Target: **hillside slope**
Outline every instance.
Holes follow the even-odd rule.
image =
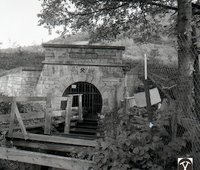
[[[133,62],[137,62],[143,59],[144,54],[147,54],[149,61],[159,60],[164,64],[172,64],[177,63],[177,52],[175,48],[174,47],[173,43],[166,42],[164,41],[159,44],[154,44],[150,43],[146,44],[136,44],[132,39],[124,38],[125,39],[120,39],[113,42],[102,42],[94,44],[96,45],[105,45],[124,46],[127,48],[126,49],[123,56],[124,56],[124,60],[132,61]],[[33,67],[42,68],[42,62],[44,59],[44,55],[42,46],[29,46],[27,47],[22,47],[14,49],[1,49],[0,52],[0,61],[1,59],[0,69],[6,69],[6,70],[19,67],[21,66],[24,67]],[[48,42],[46,43],[61,44],[74,44],[85,45],[89,44],[89,37],[87,33],[79,33],[75,35],[69,35],[63,38],[59,37],[55,39]]]

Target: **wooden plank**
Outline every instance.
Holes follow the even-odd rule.
[[[41,153],[26,151],[18,150],[20,149],[6,148],[0,147],[0,159],[4,159],[9,160],[23,162],[33,164],[41,165],[50,167],[61,168],[69,170],[87,170],[91,167],[94,167],[94,162],[90,161],[71,158],[60,156],[53,155]]]
[[[47,97],[38,97],[40,96],[36,97],[27,97],[19,96],[21,97],[16,97],[16,101],[18,102],[21,101],[19,102],[25,101],[23,102],[32,101],[30,102],[37,101],[46,101],[47,99]]]
[[[24,102],[30,101],[34,102],[35,101],[46,101],[46,97],[26,97],[20,96],[22,97],[16,97],[16,101],[19,102],[25,101]],[[14,97],[0,96],[0,102],[12,102],[13,98]]]
[[[52,113],[52,117],[58,117],[62,116],[65,117],[66,111],[67,110],[53,110]],[[77,113],[76,109],[77,111],[76,107],[72,107],[71,112],[71,119],[75,113]]]
[[[25,124],[23,125],[27,128],[25,129],[33,129],[37,128],[44,127],[44,122],[38,122],[34,124]],[[3,125],[1,125],[1,128],[7,131],[9,131],[9,126]],[[15,125],[14,130],[18,130],[21,129],[19,125]]]
[[[80,107],[78,107],[79,117],[80,120],[83,120],[83,115],[82,102],[82,95],[80,95],[78,96],[79,104],[78,106]]]
[[[60,102],[61,101],[67,101],[68,99],[68,97],[54,97],[54,101],[55,100]]]
[[[31,140],[35,141],[56,143],[64,144],[68,144],[82,146],[88,146],[93,147],[97,146],[97,142],[95,140],[91,140],[79,139],[66,137],[54,136],[44,135],[28,133],[28,139]],[[16,138],[19,139],[23,139],[23,134],[21,133],[13,133],[10,137],[8,133],[8,137]]]
[[[24,125],[26,129],[33,129],[37,128],[44,127],[44,123],[42,122],[43,123],[39,122],[34,124],[29,124],[25,125],[27,124]],[[17,126],[13,129],[18,129],[21,127]]]
[[[147,110],[150,123],[151,121],[152,123],[153,115],[153,114],[151,106],[151,101],[150,97],[149,84],[148,79],[144,79],[143,82],[144,84],[145,94],[147,106]]]
[[[9,124],[10,122],[9,126],[9,130],[8,134],[11,136],[12,136],[14,128],[15,112],[15,108],[14,103],[15,103],[15,99],[13,99],[11,106],[11,110],[10,119]]]
[[[25,127],[20,114],[18,108],[16,104],[16,102],[14,102],[13,105],[14,105],[15,113],[17,119],[19,123],[21,129],[24,136],[24,138],[25,140],[29,138],[28,137],[27,135],[28,135]]]
[[[66,111],[65,118],[65,122],[64,133],[67,134],[69,133],[70,129],[71,114],[72,104],[72,96],[70,96],[67,103]]]
[[[53,110],[52,113],[52,117],[56,117],[65,116],[66,111],[64,110]]]
[[[46,108],[45,119],[44,134],[50,134],[51,132],[51,125],[52,111],[52,102],[51,104],[52,100],[52,96],[49,92],[47,95]]]
[[[16,139],[12,140],[12,142],[13,146],[24,147],[37,149],[42,150],[54,151],[65,152],[77,153],[85,151],[87,153],[89,150],[90,152],[95,148],[80,146],[76,146],[63,144],[49,143],[39,142],[35,142],[27,140],[27,141]],[[93,153],[88,153],[91,154]]]
[[[74,97],[75,96],[79,96],[83,94],[71,94],[67,96],[73,96]]]
[[[27,120],[36,119],[41,119],[45,117],[45,113],[43,112],[32,112],[28,113],[21,113],[22,120],[27,121]],[[64,110],[56,110],[52,111],[52,117],[58,117],[63,116],[64,118],[66,111]],[[0,115],[0,122],[3,123],[9,123],[10,121],[10,115],[12,114],[7,114],[3,115]],[[73,109],[73,107],[71,108]],[[73,110],[71,111],[73,112]]]
[[[33,112],[29,113],[21,113],[22,120],[27,120],[36,119],[40,119],[44,118],[44,114],[46,113],[43,112]],[[4,115],[0,115],[0,122],[5,123],[9,123],[10,118],[10,114],[6,114]]]
[[[45,114],[45,112],[31,112],[29,113],[21,113],[21,116],[23,120],[39,119],[40,119],[44,118]]]
[[[128,89],[127,85],[127,81],[128,77],[127,74],[127,70],[125,69],[123,69],[124,73],[124,92],[123,96],[124,100],[124,106],[123,110],[124,114],[127,114],[128,108],[128,100],[125,98],[129,96],[128,94],[128,90],[127,87]]]

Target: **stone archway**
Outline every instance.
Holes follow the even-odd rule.
[[[83,94],[82,98],[83,114],[83,118],[88,119],[97,119],[98,114],[101,113],[102,107],[102,96],[101,94],[95,85],[92,84],[84,81],[78,81],[80,82],[76,82],[67,87],[62,96],[66,96],[70,94]],[[73,102],[73,107],[79,106],[78,105],[78,97],[74,97]],[[61,104],[61,109],[63,109],[66,107],[66,103],[64,102],[62,103]]]
[[[122,53],[125,47],[107,46],[90,46],[76,45],[42,44],[45,49],[45,61],[43,62],[44,66],[37,84],[36,91],[37,96],[45,96],[49,92],[53,93],[54,96],[63,96],[68,87],[75,83],[79,82],[83,82],[90,83],[97,88],[100,94],[102,99],[101,114],[105,114],[120,106],[123,98],[124,78],[124,73],[122,68],[126,65],[122,61]],[[58,103],[54,101],[53,105],[56,109],[60,109],[60,102]]]

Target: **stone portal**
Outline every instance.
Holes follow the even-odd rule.
[[[82,93],[84,96],[84,103],[85,109],[91,110],[91,112],[95,112],[94,116],[99,112],[105,112],[110,111],[115,108],[119,106],[123,98],[124,84],[124,76],[123,67],[125,66],[122,61],[122,54],[126,47],[118,46],[111,46],[77,45],[71,45],[49,44],[42,44],[45,49],[45,61],[43,62],[44,66],[39,79],[36,89],[36,95],[41,96],[45,96],[49,92],[53,92],[53,95],[58,96],[64,96],[71,93]],[[64,107],[55,101],[54,103],[55,107]]]

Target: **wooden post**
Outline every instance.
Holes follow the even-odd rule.
[[[123,66],[124,76],[124,95],[123,93],[124,97],[123,95],[124,99],[124,113],[127,113],[128,108],[127,104],[128,106],[128,102],[127,97],[129,96],[127,87],[127,83],[128,77],[127,76],[127,72],[130,71],[130,67],[128,65],[124,67]]]
[[[15,114],[15,109],[14,105],[15,101],[15,98],[13,98],[11,105],[10,121],[9,122],[9,129],[8,136],[12,137],[14,128],[14,124]]]
[[[68,134],[70,130],[70,126],[71,116],[72,102],[73,96],[69,96],[67,103],[67,105],[65,115],[65,124],[64,133],[67,134]]]
[[[19,123],[21,129],[24,136],[24,139],[27,140],[28,139],[28,135],[25,127],[21,116],[16,103],[15,101],[13,104],[14,105],[15,113],[17,119]]]
[[[147,109],[149,120],[149,122],[152,122],[153,117],[152,113],[151,104],[150,94],[148,80],[147,65],[147,57],[145,53],[144,58],[144,82],[143,80],[144,84],[145,94],[146,99]]]
[[[148,76],[147,71],[147,57],[145,53],[144,55],[144,73],[145,79],[146,81],[148,77],[146,76]]]
[[[47,96],[46,106],[45,121],[44,134],[50,134],[51,132],[51,124],[52,110],[52,97],[51,93],[48,93]]]
[[[79,103],[78,109],[79,113],[79,120],[83,120],[83,115],[82,102],[82,95],[81,93],[78,97]]]
[[[153,116],[151,106],[150,93],[149,89],[148,80],[144,80],[145,95],[146,99],[147,109],[149,120],[151,122],[152,122]]]

